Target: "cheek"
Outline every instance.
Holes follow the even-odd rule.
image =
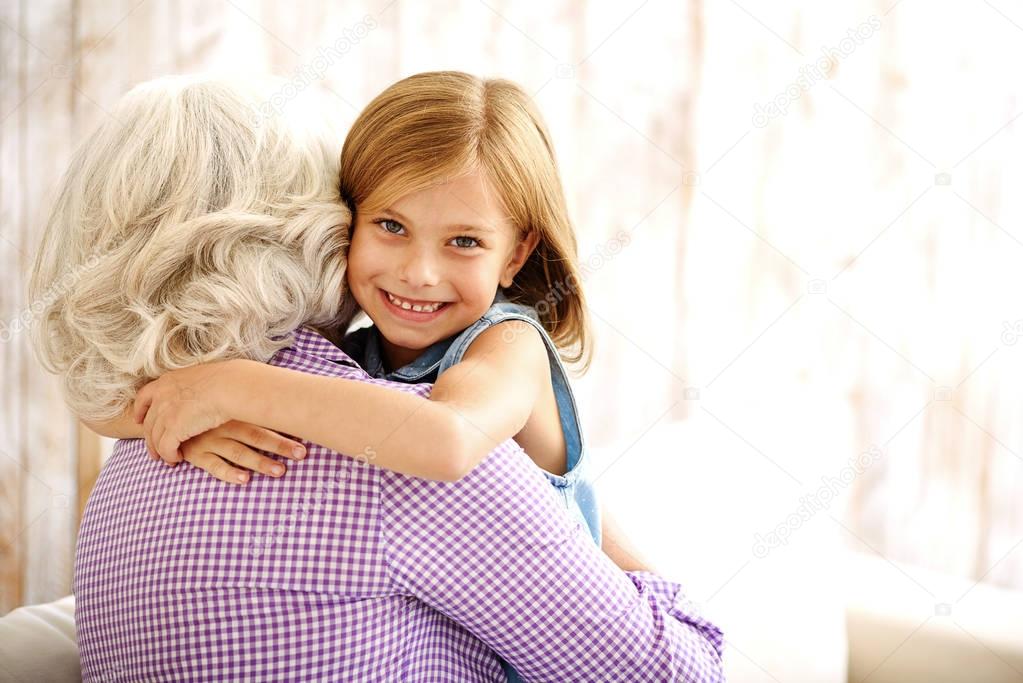
[[[347,265],[349,282],[353,284],[358,283],[372,274],[373,269],[374,255],[372,247],[365,242],[367,241],[358,239],[359,232],[358,231],[350,246]]]
[[[352,296],[362,309],[372,308],[373,302],[371,289],[375,286],[370,282],[377,273],[372,266],[372,250],[358,245],[358,240],[353,240],[349,250],[347,269],[347,280]]]
[[[485,267],[464,268],[459,275],[460,288],[465,292],[465,299],[472,299],[475,303],[489,305],[499,285],[499,274],[492,265],[478,264]]]

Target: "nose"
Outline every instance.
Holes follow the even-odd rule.
[[[435,257],[428,248],[409,248],[403,256],[398,273],[400,279],[415,291],[421,288],[431,287],[437,285],[439,281],[439,266]]]

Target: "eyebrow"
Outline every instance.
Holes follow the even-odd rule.
[[[447,226],[448,229],[454,229],[477,232],[487,234],[492,234],[497,232],[494,228],[488,225],[457,224]],[[391,208],[384,208],[379,213],[389,214],[394,216],[404,223],[410,223],[412,222],[399,212]]]

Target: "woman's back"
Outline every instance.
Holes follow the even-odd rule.
[[[121,440],[104,467],[86,508],[78,542],[75,571],[76,614],[84,680],[289,680],[422,680],[503,681],[495,654],[456,623],[395,587],[384,554],[379,493],[382,479],[401,476],[309,443],[305,460],[292,463],[283,479],[256,477],[245,487],[227,485],[190,466],[171,468],[152,463],[141,440]],[[401,385],[370,379],[359,369],[337,363],[347,357],[321,337],[302,328],[293,347],[278,352],[270,363],[319,374],[356,377],[427,396],[431,385]]]

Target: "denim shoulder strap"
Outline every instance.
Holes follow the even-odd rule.
[[[528,306],[506,301],[496,301],[486,314],[456,337],[441,362],[438,375],[462,360],[467,349],[482,332],[496,324],[509,320],[522,320],[537,329],[546,346],[554,392],[558,407],[562,431],[566,441],[566,469],[571,472],[582,458],[583,443],[583,432],[577,406],[565,368],[554,343],[540,322],[535,310]]]

